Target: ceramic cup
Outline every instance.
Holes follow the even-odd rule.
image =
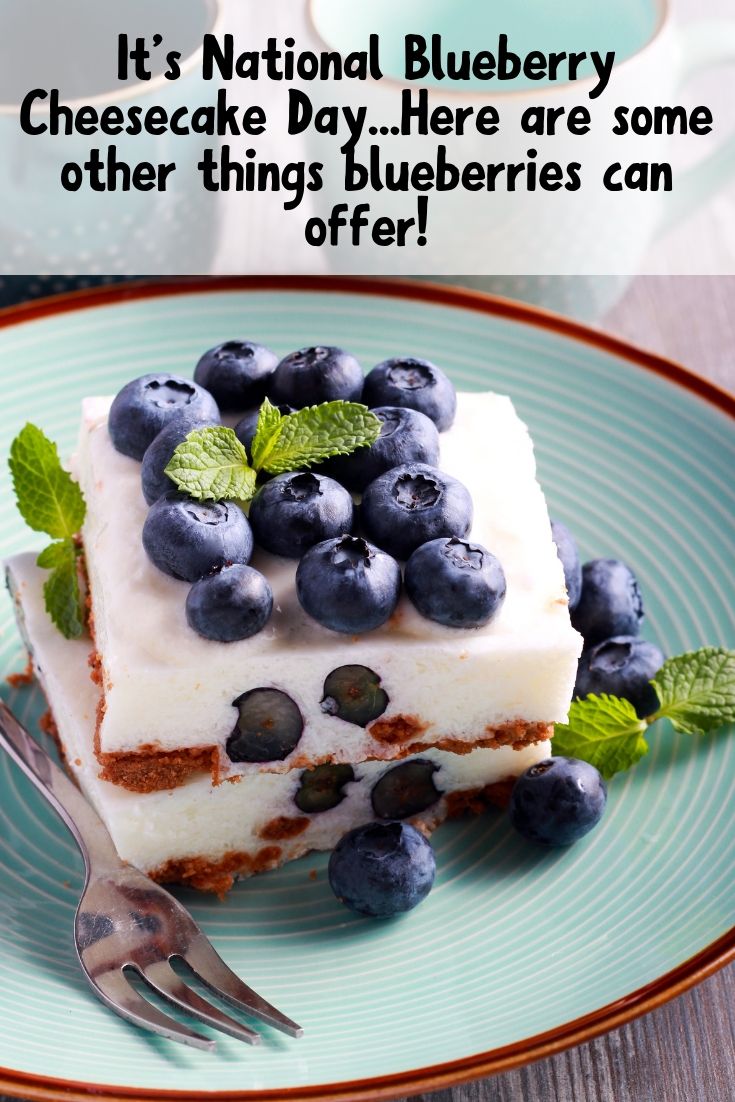
[[[587,180],[600,180],[610,162],[669,160],[672,142],[666,137],[611,137],[612,111],[618,104],[676,104],[683,84],[695,74],[735,60],[735,21],[696,24],[679,30],[672,21],[669,0],[620,0],[606,4],[577,0],[552,5],[546,0],[525,0],[510,5],[499,0],[381,0],[347,6],[340,0],[310,0],[308,16],[314,42],[343,54],[365,47],[369,33],[379,34],[384,80],[368,82],[354,93],[346,81],[331,94],[350,94],[368,106],[369,118],[387,126],[395,123],[400,88],[420,86],[403,78],[403,35],[440,33],[447,49],[493,49],[501,32],[508,35],[509,47],[522,55],[531,50],[615,50],[616,60],[609,87],[595,100],[587,96],[596,81],[594,73],[563,85],[546,81],[434,83],[426,77],[430,110],[442,104],[454,107],[495,105],[503,121],[501,132],[490,139],[470,130],[461,139],[381,137],[377,139],[390,158],[431,159],[438,141],[447,141],[454,163],[522,161],[530,145],[560,164],[580,160]],[[481,203],[472,198],[458,208],[457,197],[430,194],[430,248],[390,256],[406,272],[456,274],[475,286],[588,318],[596,318],[620,295],[655,237],[701,204],[733,173],[735,138],[731,137],[687,172],[676,172],[674,191],[668,196],[627,193],[621,198],[599,187],[550,196],[498,191]],[[563,133],[552,141],[521,134],[520,115],[531,106],[570,108],[578,103],[590,108],[592,132],[583,138]],[[406,196],[379,194],[346,195],[339,183],[317,197],[322,218],[335,202],[368,200],[388,215],[406,214]],[[355,252],[338,248],[328,251],[331,264],[337,270],[355,269]],[[308,139],[318,160],[331,156],[326,144],[312,133]],[[381,252],[365,250],[360,258],[373,271],[380,270]]]
[[[207,271],[216,247],[215,204],[204,202],[195,166],[202,148],[213,141],[203,136],[137,135],[24,135],[19,124],[20,101],[32,88],[58,88],[63,102],[74,108],[86,103],[101,113],[107,106],[161,106],[170,110],[181,105],[209,104],[217,90],[201,79],[201,40],[206,32],[218,33],[221,0],[125,0],[125,5],[79,0],[0,0],[0,196],[0,274],[59,272],[105,273]],[[84,163],[91,148],[115,143],[120,161],[177,162],[165,194],[137,191],[97,192],[86,186],[74,193],[64,192],[58,179],[62,164],[71,161]],[[162,33],[167,48],[181,51],[181,76],[175,82],[164,79],[165,66],[152,61],[152,80],[116,82],[118,34],[128,33],[130,40]],[[48,108],[38,100],[31,115],[34,123],[48,121]]]

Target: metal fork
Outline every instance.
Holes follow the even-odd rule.
[[[215,1049],[215,1042],[165,1014],[142,995],[130,981],[135,975],[141,985],[200,1021],[247,1043],[259,1043],[261,1036],[198,995],[172,966],[174,961],[188,978],[195,976],[217,996],[234,1007],[296,1038],[303,1032],[299,1026],[252,990],[227,966],[185,908],[174,897],[134,867],[120,860],[106,827],[78,789],[0,700],[0,744],[60,815],[79,846],[85,862],[85,885],[75,916],[75,945],[81,968],[95,994],[113,1011],[136,1025],[170,1039],[204,1050]]]

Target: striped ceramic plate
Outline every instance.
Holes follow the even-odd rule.
[[[222,1037],[215,1057],[154,1041],[109,1014],[88,994],[72,957],[71,921],[81,879],[81,862],[63,828],[9,762],[0,762],[0,1090],[33,1097],[86,1097],[90,1089],[116,1097],[330,1097],[403,1094],[496,1070],[593,1035],[677,992],[734,955],[735,838],[731,818],[735,742],[724,734],[699,739],[657,730],[647,759],[612,783],[608,812],[600,829],[569,851],[540,854],[512,835],[500,814],[447,826],[436,835],[439,878],[427,902],[405,919],[383,925],[351,917],[333,900],[326,883],[324,857],[311,858],[239,886],[225,904],[187,896],[197,918],[229,961],[257,988],[307,1027],[300,1043],[271,1038],[257,1051]],[[66,451],[73,445],[81,396],[113,391],[129,378],[151,368],[187,372],[203,349],[232,336],[253,337],[282,352],[315,341],[345,345],[368,365],[397,353],[425,355],[446,366],[459,387],[510,392],[535,436],[541,476],[553,513],[572,525],[587,557],[611,553],[626,558],[639,574],[648,604],[647,634],[671,654],[704,643],[733,645],[735,510],[733,402],[672,366],[566,322],[465,292],[356,281],[259,280],[95,292],[6,314],[0,323],[1,452],[26,418],[38,422]],[[4,471],[0,507],[3,554],[35,544],[17,518]],[[1,607],[3,672],[23,667],[23,656],[6,600]],[[42,706],[35,690],[3,690],[23,718],[32,723]]]

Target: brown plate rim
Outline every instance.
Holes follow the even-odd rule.
[[[583,324],[536,307],[473,290],[434,283],[416,283],[400,279],[329,276],[209,276],[150,282],[143,280],[83,290],[0,310],[0,329],[60,314],[141,299],[227,291],[327,292],[407,299],[451,308],[466,309],[545,329],[600,349],[657,374],[690,391],[735,419],[735,396],[675,362]],[[413,1093],[437,1090],[507,1070],[549,1056],[621,1026],[671,1000],[735,959],[735,926],[698,953],[650,983],[609,1004],[558,1027],[502,1047],[446,1063],[368,1079],[264,1091],[212,1091],[203,1097],[237,1102],[291,1102],[320,1099],[338,1102],[385,1100]],[[87,1102],[94,1094],[115,1102],[133,1099],[168,1099],[195,1102],[203,1098],[202,1092],[158,1091],[54,1079],[0,1067],[0,1089],[12,1096],[41,1101]]]

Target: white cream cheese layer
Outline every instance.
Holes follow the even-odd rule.
[[[549,723],[566,719],[582,640],[570,625],[562,568],[552,541],[545,499],[536,478],[533,445],[509,398],[490,393],[462,393],[453,429],[441,436],[441,467],[466,485],[475,503],[471,538],[498,556],[507,576],[507,599],[498,616],[485,628],[470,630],[447,629],[422,618],[404,595],[392,620],[374,633],[347,637],[321,627],[299,608],[294,583],[296,563],[257,552],[252,564],[264,572],[274,589],[273,618],[260,634],[238,643],[218,644],[199,637],[185,622],[187,584],[162,574],[147,558],[140,539],[147,508],[140,486],[140,464],[114,450],[106,427],[110,399],[86,399],[75,471],[87,500],[87,517],[83,532],[91,589],[97,647],[101,657],[106,707],[99,735],[102,751],[133,751],[143,746],[167,749],[219,744],[223,749],[238,716],[232,701],[257,687],[275,687],[292,696],[304,718],[304,731],[294,753],[282,762],[231,767],[233,772],[289,769],[294,762],[351,761],[393,756],[396,748],[371,737],[370,732],[322,712],[324,678],[338,665],[359,664],[375,670],[390,701],[382,720],[401,715],[415,721],[415,741],[428,746],[447,738],[472,743],[487,736],[488,730],[513,721]]]
[[[222,783],[214,788],[208,778],[200,777],[172,790],[137,794],[100,780],[93,750],[93,735],[99,691],[88,676],[88,640],[65,640],[46,616],[42,594],[43,573],[36,567],[34,554],[16,556],[6,565],[21,629],[32,656],[34,670],[46,694],[70,766],[81,787],[106,824],[121,857],[145,871],[153,871],[171,861],[197,857],[214,863],[233,851],[254,855],[273,842],[267,838],[267,824],[282,816],[290,818],[304,815],[293,803],[302,771],[289,774],[264,773],[244,777],[237,783]],[[376,818],[369,799],[375,782],[395,765],[377,761],[354,765],[355,780],[344,787],[345,799],[333,809],[308,816],[308,825],[299,836],[278,841],[281,864],[312,850],[331,849],[348,829]],[[517,751],[508,748],[475,750],[463,756],[429,749],[419,756],[436,764],[434,783],[443,794],[476,789],[517,774],[550,754],[548,741]],[[446,802],[443,798],[410,821],[433,827],[446,815]]]

